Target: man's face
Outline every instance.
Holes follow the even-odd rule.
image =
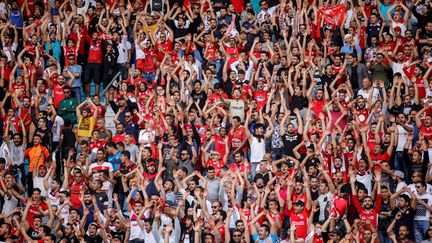
[[[71,97],[71,90],[69,89],[64,89],[63,94],[64,92],[64,97],[67,98]]]
[[[103,151],[99,150],[98,152],[97,150],[97,157],[98,161],[104,161],[105,157],[105,155]]]
[[[267,238],[268,234],[268,231],[265,229],[267,228],[261,227],[258,229],[259,238],[263,240]]]
[[[373,202],[371,198],[368,197],[363,200],[363,204],[366,209],[371,209],[373,205]]]
[[[326,194],[328,191],[328,186],[324,183],[320,183],[319,189],[321,194]]]
[[[288,134],[293,134],[295,130],[295,128],[293,124],[289,124],[287,128],[288,132]]]
[[[400,226],[398,231],[400,239],[402,240],[406,239],[409,232],[407,227],[405,226]]]
[[[155,165],[151,165],[147,167],[150,174],[151,172],[151,174],[155,173],[156,169]]]
[[[14,135],[13,140],[13,141],[15,145],[16,146],[20,146],[22,142],[22,140],[20,136],[18,135]]]
[[[124,126],[122,124],[118,124],[116,127],[117,134],[123,134],[124,132]]]
[[[37,136],[33,138],[33,141],[34,145],[39,145],[41,142],[41,138]]]
[[[188,161],[189,159],[189,154],[187,150],[183,150],[181,153],[181,160],[184,161]]]
[[[41,226],[42,220],[39,218],[35,218],[34,221],[34,228],[39,228]]]
[[[426,190],[426,189],[421,183],[417,183],[415,186],[416,189],[418,194],[422,195],[425,194]]]

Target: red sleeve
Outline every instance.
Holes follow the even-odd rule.
[[[405,66],[404,65],[403,70],[406,76],[410,79],[411,79],[413,74],[412,75],[412,71],[411,73],[407,66]]]
[[[30,149],[32,148],[28,148],[28,150],[27,148],[24,154],[24,157],[28,157],[29,155]]]
[[[380,194],[378,194],[376,199],[375,206],[375,211],[377,214],[380,213],[381,209],[382,195]]]
[[[353,195],[352,198],[353,196],[353,201],[354,205],[356,208],[358,212],[359,213],[363,211],[363,208],[360,203],[357,195]]]
[[[49,157],[50,153],[45,146],[44,148],[43,146],[42,150],[45,157]]]

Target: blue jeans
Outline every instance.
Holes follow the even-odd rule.
[[[392,240],[390,239],[385,231],[379,231],[378,234],[379,234],[380,242],[383,243],[392,243]]]
[[[403,152],[396,152],[394,158],[394,166],[395,170],[398,170],[403,172],[406,179],[410,182],[410,178],[409,171],[403,159]]]
[[[272,159],[273,161],[281,159],[285,153],[284,148],[273,148],[271,152],[272,156]]]
[[[426,233],[429,226],[429,221],[427,220],[414,220],[414,225],[415,241],[416,243],[420,243],[424,238]]]
[[[73,97],[75,97],[79,105],[82,102],[81,97],[81,88],[79,87],[72,87],[71,90]]]
[[[258,162],[251,162],[251,170],[249,175],[251,176],[251,181],[253,181],[256,174],[257,167],[258,167],[260,163]]]
[[[155,78],[155,73],[143,73],[142,75],[145,80],[149,83],[153,83]]]

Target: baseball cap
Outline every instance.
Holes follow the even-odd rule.
[[[394,175],[400,177],[402,179],[404,179],[404,173],[403,172],[399,170],[395,170],[394,173]]]

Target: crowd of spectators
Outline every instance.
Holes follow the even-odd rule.
[[[0,0],[0,7],[0,242],[123,243],[226,243],[319,243],[323,242],[389,243],[432,242],[432,55],[432,0],[86,0]],[[111,121],[116,125],[112,130],[106,126]],[[107,116],[107,109],[116,115]]]

